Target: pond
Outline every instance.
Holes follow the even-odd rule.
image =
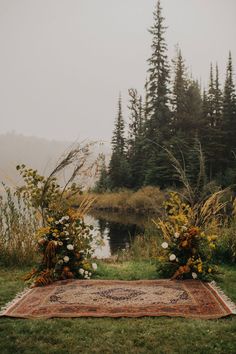
[[[97,246],[95,251],[94,256],[98,258],[108,258],[115,254],[119,251],[128,247],[137,234],[143,234],[145,227],[145,225],[148,221],[148,217],[132,214],[123,214],[112,212],[97,211],[86,215],[85,218],[85,222],[88,224],[93,225],[94,228],[93,233],[95,237],[99,232],[102,239],[101,245]]]

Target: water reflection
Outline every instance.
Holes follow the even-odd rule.
[[[93,233],[95,238],[98,233],[102,234],[101,235],[102,241],[102,245],[96,247],[94,255],[98,258],[107,258],[114,254],[116,254],[118,251],[127,247],[137,234],[143,233],[145,226],[146,221],[147,223],[147,218],[135,215],[127,214],[129,215],[123,215],[116,213],[97,212],[92,214],[86,215],[85,222],[94,226]]]

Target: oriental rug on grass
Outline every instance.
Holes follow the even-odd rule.
[[[1,315],[14,317],[27,318],[78,317],[130,317],[153,316],[178,316],[192,318],[213,319],[231,315],[235,310],[234,304],[218,289],[214,285],[195,280],[178,281],[164,280],[149,280],[129,281],[107,280],[65,280],[56,282],[48,286],[29,289],[15,299],[2,311]]]

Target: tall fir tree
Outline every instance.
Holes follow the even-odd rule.
[[[94,191],[100,193],[102,193],[110,189],[110,184],[109,177],[107,169],[105,156],[106,155],[102,154],[100,156],[100,165],[99,178],[96,183],[95,186]]]
[[[223,184],[236,183],[236,129],[236,100],[235,85],[233,79],[233,68],[231,52],[229,52],[229,57],[227,66],[225,83],[223,97],[223,119],[222,126],[224,134],[224,145],[225,143],[224,155],[225,157],[223,165],[224,169],[224,176]]]
[[[126,147],[125,134],[125,126],[122,111],[122,100],[120,94],[118,102],[118,111],[117,116],[115,122],[115,127],[113,133],[112,140],[111,145],[112,143],[112,153],[110,162],[109,167],[109,176],[111,188],[115,188],[128,187],[129,185],[129,177],[130,179],[129,166],[127,161],[125,145]]]
[[[177,57],[173,60],[174,70],[174,76],[172,94],[172,127],[173,135],[179,132],[185,132],[186,128],[186,122],[189,117],[186,111],[187,105],[186,107],[187,92],[188,84],[186,70],[184,62],[181,51],[178,47],[177,49]]]
[[[226,73],[226,77],[224,89],[223,100],[223,125],[227,140],[227,144],[226,151],[228,161],[225,163],[228,167],[232,159],[233,153],[235,153],[236,147],[236,138],[235,140],[236,132],[236,101],[235,86],[233,80],[233,74],[232,57],[230,51]]]
[[[138,93],[136,89],[129,89],[129,95],[130,99],[128,109],[129,107],[130,116],[128,144],[128,149],[127,156],[129,165],[130,177],[130,188],[137,188],[142,186],[143,180],[143,175],[144,177],[143,170],[144,164],[142,147],[143,145],[143,140],[144,110],[142,104],[142,97]]]
[[[159,147],[167,144],[171,134],[170,127],[169,93],[168,85],[169,83],[169,66],[167,56],[167,45],[165,39],[165,34],[166,28],[164,25],[164,18],[162,15],[162,9],[160,1],[158,1],[154,14],[154,23],[149,31],[152,35],[152,46],[151,44],[152,54],[148,61],[149,66],[148,70],[147,91],[147,118],[145,130],[146,141],[144,149],[146,164],[146,169],[145,184],[158,185],[164,187],[168,182],[170,178],[169,172],[167,175],[166,161],[167,161],[164,150]]]

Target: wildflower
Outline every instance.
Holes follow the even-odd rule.
[[[83,270],[85,269],[81,268],[80,267],[79,272],[82,276],[83,275],[85,271]]]
[[[197,274],[194,272],[192,272],[192,278],[195,279],[197,278]]]
[[[58,244],[60,246],[64,245],[63,244],[63,242],[59,241]]]
[[[75,247],[71,244],[67,245],[67,247],[68,250],[73,250],[74,248]]]
[[[174,261],[176,258],[175,254],[171,254],[169,258],[170,261]]]
[[[63,259],[65,263],[69,262],[70,258],[67,256],[66,255]]]
[[[95,270],[96,272],[97,268],[97,264],[96,263],[92,263],[92,267],[94,271]]]
[[[63,260],[59,260],[57,263],[60,265],[63,264]]]
[[[69,220],[69,216],[65,216],[65,218],[64,216],[65,220]]]
[[[179,232],[175,232],[174,235],[175,238],[179,238],[180,235]]]
[[[167,249],[168,247],[168,243],[167,242],[163,242],[161,245],[161,246],[163,249]]]
[[[186,226],[182,226],[182,231],[187,231],[187,227]]]

